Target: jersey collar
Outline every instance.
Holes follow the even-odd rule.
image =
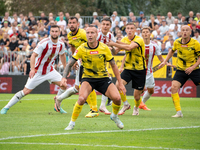
[[[95,48],[91,48],[88,44],[88,41],[87,44],[90,49],[94,49],[98,48],[99,44],[99,40],[98,43],[96,47]]]
[[[78,33],[79,29],[79,27],[77,31],[75,34],[71,33],[72,36],[74,36]]]
[[[191,37],[190,36],[190,40],[186,43],[184,45],[189,43],[191,41]],[[182,37],[181,40],[181,44],[183,44],[182,41]]]

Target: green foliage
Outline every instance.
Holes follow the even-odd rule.
[[[67,99],[63,100],[62,107],[69,113],[65,114],[61,114],[53,111],[54,104],[53,95],[47,94],[30,94],[25,97],[10,109],[6,115],[0,115],[0,149],[2,150],[6,149],[11,150],[13,149],[18,150],[26,149],[31,150],[39,149],[48,150],[62,149],[77,150],[92,150],[96,149],[107,150],[116,150],[139,149],[143,150],[150,149],[199,149],[200,145],[199,141],[200,125],[200,98],[181,98],[181,104],[184,117],[182,118],[173,118],[170,116],[175,114],[174,106],[171,97],[151,97],[146,103],[149,108],[151,108],[151,111],[140,110],[140,116],[132,116],[133,107],[134,105],[133,96],[127,96],[127,98],[132,107],[132,109],[126,111],[124,115],[119,116],[125,127],[123,130],[118,129],[114,122],[110,120],[109,115],[105,115],[101,113],[97,118],[86,118],[84,117],[90,109],[88,105],[84,105],[82,111],[77,119],[75,128],[71,131],[65,131],[64,129],[69,123],[72,113],[73,107],[79,95],[74,95]],[[0,99],[0,108],[6,105],[8,101],[14,94],[1,94]],[[97,96],[98,107],[101,101],[101,96]],[[108,111],[112,110],[112,106],[107,106]],[[2,140],[2,138],[12,137],[9,139]],[[190,127],[188,128],[178,128],[176,127]],[[32,135],[39,135],[37,136],[31,136]]]
[[[0,0],[0,16],[4,16],[6,11],[5,0]]]

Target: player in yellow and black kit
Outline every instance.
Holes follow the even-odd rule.
[[[79,93],[79,97],[77,102],[74,107],[71,120],[69,124],[65,129],[66,130],[71,130],[74,128],[76,119],[77,119],[82,109],[84,103],[86,99],[92,90],[95,89],[113,100],[112,107],[113,107],[111,117],[110,115],[111,121],[112,119],[121,130],[124,126],[117,116],[120,107],[121,101],[120,95],[116,87],[109,78],[108,75],[106,68],[106,62],[110,62],[110,64],[116,77],[119,84],[118,83],[118,88],[121,92],[125,94],[126,90],[123,84],[116,64],[110,50],[107,45],[97,41],[97,34],[98,36],[97,30],[94,26],[90,26],[86,29],[86,33],[88,41],[88,42],[81,45],[77,50],[67,65],[64,71],[63,77],[61,83],[61,85],[66,85],[67,81],[67,79],[66,78],[70,70],[70,69],[77,60],[81,58],[82,59],[83,67],[83,75],[81,81],[81,87]]]
[[[132,88],[134,88],[134,97],[135,105],[133,111],[133,115],[139,115],[139,107],[141,100],[141,95],[143,91],[145,84],[146,76],[146,72],[145,53],[145,45],[143,39],[135,34],[136,27],[135,27],[134,23],[129,23],[126,25],[126,29],[127,37],[122,38],[121,42],[115,43],[111,41],[110,41],[108,45],[117,47],[116,51],[122,50],[126,50],[125,57],[124,71],[121,73],[121,77],[124,85],[128,84],[132,79]],[[130,109],[130,105],[127,100],[126,97],[127,96],[120,92],[122,100],[124,104],[123,108],[120,110],[119,115],[123,115],[126,110]],[[118,82],[115,84],[118,85]]]
[[[182,37],[174,41],[173,47],[171,51],[170,50],[166,58],[159,66],[159,67],[163,67],[172,56],[177,50],[177,70],[174,76],[172,83],[171,90],[171,94],[175,108],[177,112],[176,115],[172,116],[173,117],[183,117],[183,115],[181,111],[180,100],[178,92],[179,88],[182,87],[189,78],[193,81],[195,85],[200,85],[200,70],[199,66],[200,62],[200,45],[198,41],[190,37],[191,32],[191,28],[189,26],[185,25],[181,27]]]
[[[86,33],[84,29],[81,29],[77,27],[79,26],[78,19],[75,17],[70,17],[68,24],[70,31],[67,36],[68,36],[69,43],[71,46],[71,50],[73,55],[75,51],[81,44],[87,42]],[[76,72],[75,87],[71,87],[69,88],[63,93],[59,96],[57,96],[54,98],[57,105],[56,105],[55,109],[58,110],[59,110],[61,101],[65,98],[67,98],[74,94],[78,93],[79,89],[79,83],[82,75],[82,71],[81,70],[83,69],[81,65],[80,61],[78,61],[79,68]],[[92,91],[90,95],[88,97],[87,101],[90,106],[91,110],[86,116],[87,117],[97,117],[99,114],[97,108],[96,92],[94,91]]]

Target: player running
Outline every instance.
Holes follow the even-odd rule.
[[[66,87],[64,86],[60,86],[61,81],[62,77],[54,68],[53,65],[55,60],[58,55],[60,55],[61,63],[62,61],[63,66],[66,66],[65,46],[63,42],[62,41],[58,39],[60,32],[60,27],[56,25],[52,25],[50,31],[50,37],[46,38],[39,42],[37,46],[34,50],[30,60],[31,70],[29,74],[29,77],[25,86],[24,89],[16,93],[8,103],[1,111],[1,114],[6,114],[9,109],[25,96],[29,94],[32,90],[45,81],[49,81],[49,82],[57,85],[61,87],[60,88],[57,94],[58,95],[62,94],[66,89]],[[61,107],[58,112],[62,113],[66,113]]]

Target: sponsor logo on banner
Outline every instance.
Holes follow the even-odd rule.
[[[154,94],[152,96],[170,97],[171,97],[171,82],[173,81],[159,80],[155,80]],[[196,97],[197,95],[196,96],[197,90],[196,92],[197,88],[194,83],[190,80],[188,80],[184,85],[182,88],[180,88],[178,92],[180,97]]]
[[[0,93],[12,93],[12,77],[0,77]]]

